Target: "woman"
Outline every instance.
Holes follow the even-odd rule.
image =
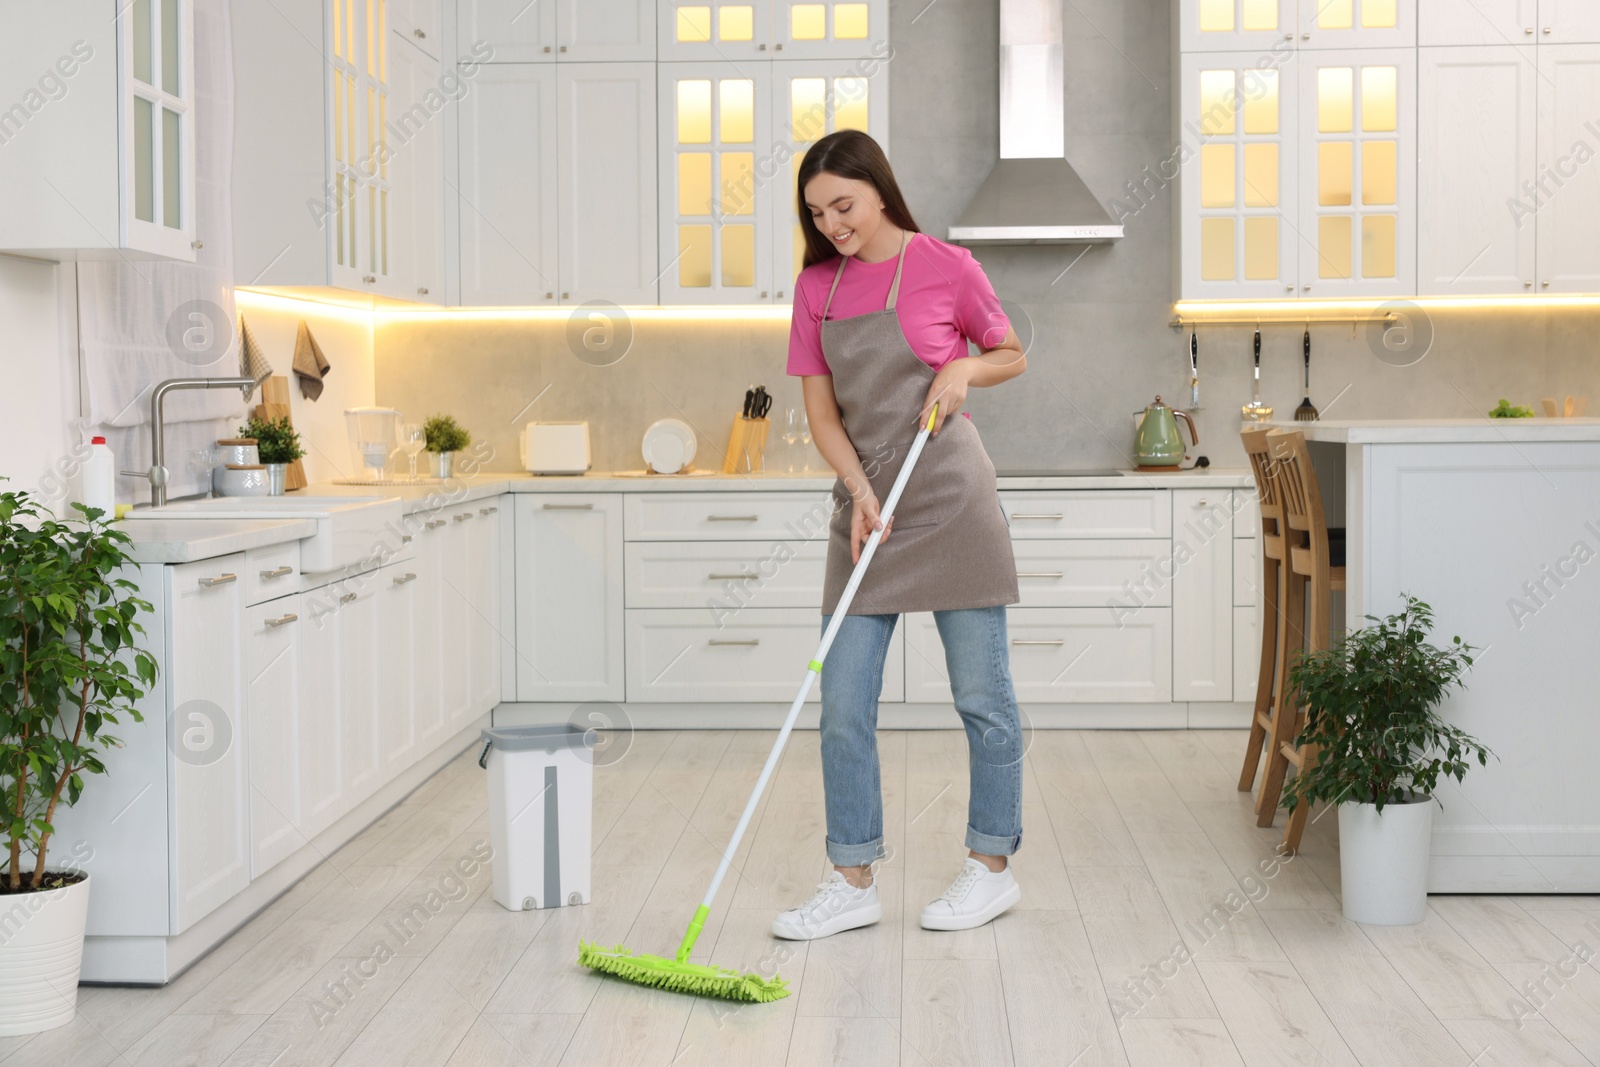
[[[934,612],[956,705],[967,731],[971,782],[965,861],[950,888],[921,912],[924,929],[972,929],[993,919],[1021,899],[1007,860],[1021,842],[1021,732],[1009,669],[1005,606],[1018,600],[1015,566],[993,467],[969,419],[959,415],[969,387],[993,387],[1022,373],[1026,359],[986,277],[969,252],[919,233],[879,144],[861,131],[841,131],[823,138],[806,154],[798,173],[799,220],[806,240],[805,266],[796,283],[787,373],[800,376],[815,444],[837,475],[823,602],[825,629],[870,532],[883,526],[883,538],[821,672],[821,740],[831,873],[812,898],[775,918],[771,931],[780,938],[808,940],[875,923],[882,915],[871,866],[883,856],[882,806],[875,732],[885,653],[900,612]],[[878,513],[912,440],[937,401],[934,430],[886,528]],[[968,357],[969,340],[982,351]]]

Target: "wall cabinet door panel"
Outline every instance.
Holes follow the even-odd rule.
[[[1417,0],[1299,0],[1300,8],[1298,22],[1300,50],[1332,49],[1413,48],[1417,43]]]
[[[1540,42],[1553,44],[1600,43],[1600,6],[1586,0],[1539,0]]]
[[[1600,128],[1596,103],[1600,98],[1600,45],[1583,44],[1542,46],[1539,50],[1539,191],[1528,201],[1537,207],[1538,293],[1600,293],[1600,172],[1592,160],[1596,146],[1595,129]]]
[[[656,57],[656,4],[646,0],[556,0],[557,62],[593,62],[655,61]]]
[[[1249,50],[1258,54],[1265,50],[1293,51],[1296,47],[1297,0],[1179,0],[1178,11],[1181,52],[1225,52]]]
[[[457,52],[464,57],[473,51],[475,45],[483,43],[493,50],[492,62],[499,63],[555,62],[557,5],[548,1],[529,3],[525,0],[456,0]]]
[[[1533,49],[1539,40],[1539,0],[1419,0],[1418,28],[1419,44],[1423,46],[1508,45],[1527,46],[1526,58],[1530,63],[1534,61]]]

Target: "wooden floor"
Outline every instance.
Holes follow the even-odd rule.
[[[589,974],[574,963],[580,937],[668,955],[676,946],[774,737],[768,732],[638,732],[621,761],[596,769],[593,905],[513,914],[492,902],[486,872],[464,880],[454,872],[486,842],[485,779],[467,752],[170,986],[157,990],[83,988],[74,1025],[27,1039],[0,1039],[0,1064],[131,1065],[544,1067],[548,1065],[1034,1065],[1514,1067],[1600,1063],[1600,973],[1581,962],[1600,949],[1600,897],[1435,897],[1420,927],[1365,928],[1341,920],[1334,817],[1316,821],[1298,858],[1275,859],[1278,831],[1256,830],[1247,798],[1234,790],[1244,735],[1236,732],[1038,732],[1032,739],[1025,782],[1024,842],[1014,866],[1025,892],[1021,905],[986,928],[953,934],[921,931],[916,916],[957,871],[968,778],[964,735],[954,731],[882,734],[888,858],[878,878],[886,916],[878,926],[808,945],[775,942],[766,931],[773,913],[806,897],[825,871],[818,735],[797,733],[702,937],[697,959],[782,973],[795,992],[778,1004],[740,1006],[651,991]]]

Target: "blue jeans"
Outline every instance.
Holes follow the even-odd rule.
[[[1009,666],[1004,606],[933,612],[942,641],[955,705],[964,723],[969,745],[970,795],[966,847],[981,855],[1011,855],[1020,847],[1023,740]],[[878,703],[886,654],[898,615],[846,615],[821,671],[821,750],[826,799],[828,860],[840,867],[867,865],[883,857],[883,816],[876,734]]]

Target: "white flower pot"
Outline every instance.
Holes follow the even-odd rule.
[[[1412,925],[1422,921],[1426,910],[1431,834],[1435,805],[1432,797],[1420,797],[1411,802],[1386,804],[1380,816],[1374,804],[1345,803],[1338,806],[1342,903],[1344,917],[1357,923],[1386,926]]]
[[[86,877],[70,886],[34,893],[8,893],[0,896],[0,1037],[30,1034],[68,1024],[74,1017],[91,880]]]

